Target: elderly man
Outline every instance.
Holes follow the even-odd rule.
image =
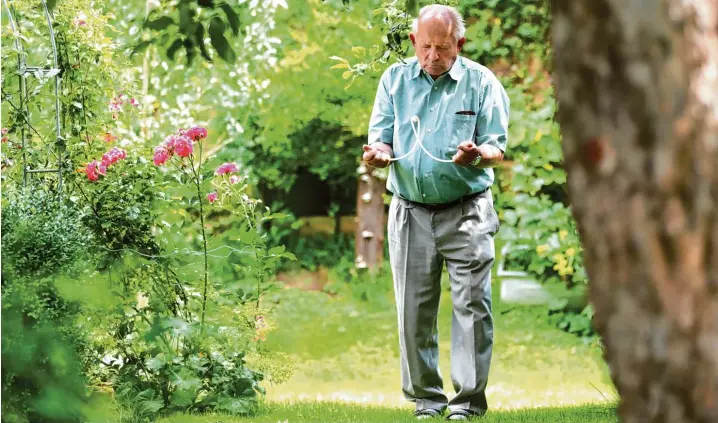
[[[369,144],[364,146],[363,160],[370,166],[381,168],[391,165],[387,187],[393,194],[389,212],[388,237],[398,314],[403,393],[416,404],[415,415],[421,419],[440,416],[449,408],[448,420],[463,420],[482,415],[487,411],[486,388],[493,345],[493,320],[491,310],[491,270],[495,255],[493,237],[500,227],[490,189],[494,179],[493,168],[502,161],[507,141],[509,102],[504,89],[491,70],[458,55],[465,42],[463,19],[454,8],[433,4],[421,9],[410,36],[417,55],[405,64],[394,64],[383,74],[378,89],[369,126]],[[438,366],[438,339],[437,318],[440,296],[440,279],[445,261],[450,278],[453,308],[451,338],[451,377],[456,394],[450,402],[443,391],[443,381]],[[413,116],[419,117],[423,150],[419,147],[405,157],[416,141],[412,127]]]

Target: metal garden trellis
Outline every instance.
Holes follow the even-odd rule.
[[[20,96],[19,111],[24,119],[20,130],[21,136],[23,179],[23,189],[27,186],[29,176],[33,174],[46,173],[58,173],[58,192],[62,193],[62,166],[64,149],[65,145],[61,130],[61,115],[60,88],[61,80],[55,34],[52,23],[52,15],[45,0],[41,1],[48,28],[52,50],[53,67],[27,66],[24,48],[17,35],[13,38],[18,55],[18,65],[17,72],[19,79]],[[58,161],[56,169],[32,169],[28,163],[26,145],[26,133],[30,125],[30,113],[28,105],[28,96],[26,79],[29,76],[41,77],[46,76],[54,77],[55,81],[54,87],[55,103],[55,132]],[[4,8],[6,9],[9,21],[14,34],[19,34],[20,30],[15,10],[8,0],[2,0]]]

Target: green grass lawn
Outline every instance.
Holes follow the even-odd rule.
[[[318,292],[308,292],[292,289],[281,291],[275,298],[279,303],[275,315],[279,329],[267,336],[268,349],[289,354],[297,366],[294,376],[284,384],[268,387],[268,400],[280,402],[309,401],[338,401],[399,407],[406,404],[400,389],[397,324],[391,289],[387,286],[384,295],[371,302],[363,302],[344,296],[334,297]],[[494,353],[487,393],[490,408],[502,410],[606,403],[606,398],[613,399],[613,388],[596,342],[587,343],[573,335],[560,331],[547,322],[545,307],[518,307],[500,303],[498,282],[494,284],[495,335]],[[439,320],[440,332],[440,366],[448,394],[453,394],[450,378],[449,346],[451,307],[449,292],[443,291]],[[377,283],[391,284],[389,279]]]
[[[368,294],[372,301],[363,301],[347,292],[357,288],[349,286],[343,295],[331,296],[324,293],[291,288],[269,295],[265,304],[274,304],[273,318],[278,328],[269,334],[265,346],[270,351],[285,354],[296,367],[293,377],[281,384],[266,384],[267,394],[259,415],[249,418],[230,417],[218,415],[177,415],[164,418],[161,422],[214,423],[244,422],[259,423],[342,422],[413,422],[413,405],[402,397],[400,385],[397,324],[390,275],[376,279]],[[490,410],[483,422],[569,422],[573,423],[616,422],[614,389],[596,341],[586,341],[557,329],[548,323],[546,307],[520,307],[500,302],[500,281],[495,279],[493,286],[495,326],[494,352],[487,393]],[[440,341],[440,366],[447,395],[454,395],[449,376],[451,304],[447,277],[445,273],[439,319]]]
[[[416,422],[409,409],[324,402],[295,404],[274,404],[263,410],[256,416],[251,418],[230,417],[218,415],[195,416],[189,415],[175,415],[163,419],[158,423],[324,423],[403,423]],[[613,406],[588,405],[575,407],[544,408],[529,410],[509,410],[490,412],[479,421],[487,423],[545,423],[613,423],[618,421]],[[442,419],[432,419],[431,421],[446,421]]]

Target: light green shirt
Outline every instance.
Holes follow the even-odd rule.
[[[421,124],[422,143],[432,155],[442,159],[451,159],[457,151],[457,147],[462,141],[472,140],[478,145],[486,143],[506,151],[509,116],[509,99],[502,85],[489,69],[470,60],[459,56],[450,70],[435,81],[422,69],[416,58],[392,65],[382,76],[377,92],[369,125],[369,143],[383,142],[392,146],[395,157],[404,156],[416,142],[411,123],[412,116],[418,116]],[[464,167],[451,163],[436,162],[417,146],[413,153],[404,159],[392,162],[387,183],[387,190],[409,200],[424,203],[443,203],[452,201],[466,195],[484,190],[492,185],[494,178],[493,169],[480,169],[471,165]],[[457,114],[457,112],[472,112],[476,115]]]

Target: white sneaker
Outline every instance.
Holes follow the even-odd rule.
[[[431,419],[439,417],[441,417],[442,413],[440,411],[432,409],[425,409],[423,410],[418,410],[414,412],[414,416],[415,416],[417,420],[422,420]]]

